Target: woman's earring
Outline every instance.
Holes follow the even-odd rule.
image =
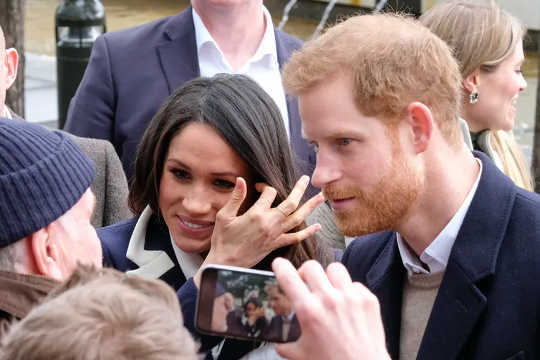
[[[479,95],[479,93],[475,91],[470,94],[470,104],[474,104],[478,101]]]

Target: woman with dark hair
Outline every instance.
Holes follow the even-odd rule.
[[[244,76],[223,74],[210,78],[201,78],[190,81],[175,91],[161,107],[145,132],[137,152],[134,177],[129,196],[130,206],[138,217],[99,230],[98,235],[103,243],[104,264],[147,278],[160,278],[178,291],[188,329],[197,335],[193,325],[193,314],[201,265],[208,263],[270,269],[270,263],[277,256],[285,257],[298,266],[308,259],[316,259],[325,265],[334,259],[333,252],[325,249],[315,241],[314,234],[319,228],[318,224],[306,226],[303,219],[324,200],[320,194],[300,205],[301,199],[309,181],[306,175],[298,179],[280,113],[273,101],[255,82]],[[220,355],[223,359],[239,358],[250,350],[250,343],[236,341],[231,352],[225,346]],[[218,340],[201,338],[202,350],[206,351]]]
[[[253,296],[248,299],[244,305],[245,318],[244,323],[246,329],[249,336],[255,337],[259,337],[264,331],[267,325],[267,321],[265,316],[264,309],[263,305],[261,301],[258,297]]]
[[[268,324],[265,314],[265,312],[263,304],[259,297],[252,294],[244,304],[242,309],[236,309],[229,312],[226,319],[228,332],[237,336],[246,336],[256,338],[260,337],[265,331]]]

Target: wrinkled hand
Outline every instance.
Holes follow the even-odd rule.
[[[299,207],[300,202],[309,183],[309,177],[303,175],[298,181],[288,197],[276,207],[271,207],[278,192],[273,188],[264,184],[257,184],[257,188],[262,191],[258,200],[243,214],[238,217],[238,212],[247,194],[247,186],[244,179],[238,177],[230,199],[217,214],[212,237],[210,250],[203,264],[218,264],[245,267],[251,267],[256,264],[275,249],[302,241],[312,235],[321,228],[319,224],[313,224],[302,230],[296,232],[286,233],[303,222],[308,214],[324,200],[322,194],[318,194]]]
[[[320,264],[311,260],[303,264],[297,272],[290,262],[282,258],[274,259],[272,266],[279,284],[290,301],[301,326],[301,337],[295,342],[276,345],[276,350],[282,357],[292,360],[308,359],[312,360],[337,358],[346,360],[350,359],[385,360],[390,359],[385,346],[385,337],[377,298],[361,284],[352,281],[345,267],[339,263],[329,264],[326,274]]]

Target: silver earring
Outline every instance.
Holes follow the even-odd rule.
[[[470,101],[469,99],[470,104],[474,104],[478,101],[479,95],[479,93],[475,91],[476,92],[471,93],[470,96]]]

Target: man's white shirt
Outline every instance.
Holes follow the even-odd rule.
[[[233,71],[218,45],[209,32],[200,17],[193,8],[192,13],[194,23],[200,73],[201,76],[210,77],[220,73],[231,73],[247,75],[261,86],[272,98],[278,107],[281,113],[287,133],[290,139],[288,113],[285,93],[283,88],[277,53],[274,29],[271,16],[267,9],[263,6],[262,8],[264,15],[266,25],[264,35],[254,56],[250,59],[237,71]]]
[[[404,241],[398,232],[397,235],[397,242],[402,261],[409,275],[418,274],[435,274],[445,271],[452,248],[462,225],[466,214],[469,208],[478,186],[482,171],[482,163],[477,158],[476,160],[479,165],[479,172],[476,180],[459,209],[448,223],[432,242],[422,253],[419,258],[411,250]],[[427,270],[422,266],[421,262],[425,264],[429,270]]]

